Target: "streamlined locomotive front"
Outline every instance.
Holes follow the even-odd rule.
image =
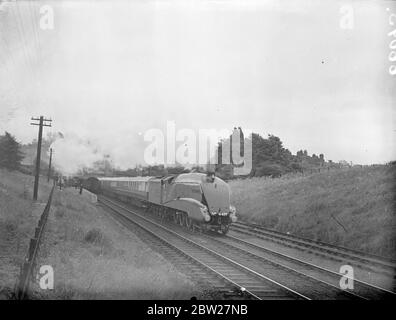
[[[235,209],[230,203],[230,189],[227,183],[216,177],[199,173],[188,173],[186,174],[181,174],[168,182],[170,183],[164,185],[165,197],[163,204],[186,213],[188,221],[187,224],[192,223],[198,225],[205,230],[211,230],[222,231],[224,234],[228,232],[229,225],[237,220]]]
[[[230,224],[237,221],[235,206],[234,208],[231,204],[230,199],[231,192],[228,184],[222,180],[216,177],[206,177],[201,185],[203,193],[204,198],[204,202],[207,206],[210,216],[210,220],[208,223],[208,228],[222,231],[225,235],[228,231]]]

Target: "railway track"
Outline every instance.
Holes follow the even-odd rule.
[[[339,285],[342,275],[329,269],[323,267],[291,256],[277,251],[272,250],[248,241],[231,236],[226,236],[217,240],[234,251],[239,249],[257,260],[271,261],[292,273],[300,274],[310,280],[326,283],[333,290],[340,290],[340,285]],[[344,289],[349,293],[357,298],[373,300],[390,299],[395,299],[396,295],[395,292],[380,287],[357,279],[348,278],[353,281],[353,290]]]
[[[309,252],[316,255],[325,257],[335,261],[342,262],[346,260],[366,270],[383,274],[388,276],[395,277],[396,273],[396,261],[379,256],[370,254],[344,247],[300,237],[293,235],[283,233],[254,224],[250,224],[242,222],[233,223],[230,229],[241,234],[254,236],[260,239],[269,241],[289,247]]]
[[[340,274],[319,267],[267,249],[234,237],[216,237],[200,234],[194,234],[177,226],[169,224],[166,225],[133,211],[126,207],[108,199],[101,198],[100,201],[120,214],[126,215],[127,219],[144,224],[149,233],[161,234],[163,241],[168,247],[177,244],[177,249],[182,251],[187,256],[191,257],[217,277],[222,277],[234,288],[246,288],[249,295],[256,298],[264,299],[273,298],[278,299],[282,298],[323,299],[373,299],[394,298],[394,294],[380,288],[355,280],[353,291],[342,290],[339,286]],[[268,288],[268,282],[280,288],[283,293]],[[285,290],[289,295],[284,296]]]
[[[325,268],[264,247],[248,241],[231,236],[224,236],[214,233],[210,236],[202,234],[196,236],[190,235],[190,237],[195,237],[195,241],[203,241],[206,246],[217,252],[222,252],[229,258],[239,261],[255,271],[264,273],[276,281],[284,284],[293,283],[293,289],[313,299],[360,299],[369,300],[392,299],[396,297],[395,293],[391,291],[357,279],[353,279],[353,290],[342,290],[340,287],[341,274]]]
[[[101,196],[97,199],[102,205],[110,210],[115,218],[129,228],[134,227],[138,227],[145,235],[147,240],[160,249],[163,254],[177,264],[187,265],[191,273],[195,273],[205,278],[207,282],[212,283],[214,287],[222,291],[235,292],[235,295],[242,295],[255,299],[310,299],[296,291],[281,284],[235,261],[202,245],[167,227],[160,224],[105,197]]]

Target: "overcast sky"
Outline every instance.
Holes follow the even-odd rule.
[[[326,159],[337,161],[343,159],[361,164],[380,163],[395,159],[395,76],[389,75],[390,33],[396,26],[389,25],[389,17],[396,7],[391,1],[234,1],[219,0],[215,1],[92,1],[22,2],[18,5],[0,2],[0,131],[8,130],[24,143],[30,141],[37,136],[37,127],[29,126],[31,116],[44,115],[53,119],[53,128],[44,131],[61,131],[67,138],[67,144],[57,143],[55,162],[60,166],[74,168],[77,162],[82,161],[82,154],[97,150],[111,155],[117,166],[128,167],[142,161],[144,148],[149,144],[143,141],[143,134],[150,128],[164,129],[167,121],[175,121],[177,129],[230,129],[237,125],[264,135],[271,133],[278,136],[293,153],[300,149],[307,149],[309,153],[324,153]],[[54,30],[41,30],[39,9],[48,3],[54,8]],[[340,21],[345,14],[345,4],[353,9],[353,24],[351,29],[340,28]]]

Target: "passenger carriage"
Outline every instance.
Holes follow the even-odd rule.
[[[137,205],[148,208],[158,214],[162,217],[173,221],[190,229],[213,230],[220,231],[225,234],[228,230],[231,223],[237,221],[235,209],[230,203],[230,189],[227,183],[221,179],[212,175],[208,175],[201,173],[186,173],[182,174],[163,177],[112,177],[92,178],[86,179],[85,187],[95,193],[101,193]]]

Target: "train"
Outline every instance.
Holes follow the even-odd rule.
[[[213,231],[227,234],[231,224],[237,221],[236,209],[231,203],[231,191],[229,186],[226,182],[212,174],[193,172],[159,177],[146,176],[142,177],[89,177],[83,181],[83,187],[93,193],[106,195],[147,209],[165,219],[171,220],[175,223],[192,230]]]

